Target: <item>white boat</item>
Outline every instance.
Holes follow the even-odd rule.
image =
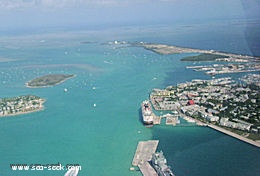
[[[77,176],[79,171],[80,170],[76,167],[69,169],[65,174],[64,176]]]

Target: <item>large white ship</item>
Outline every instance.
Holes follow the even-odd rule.
[[[149,125],[153,124],[153,113],[152,111],[150,102],[148,100],[144,100],[146,101],[143,101],[141,105],[142,111],[142,113],[143,123]]]

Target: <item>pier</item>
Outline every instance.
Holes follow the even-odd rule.
[[[159,142],[159,140],[150,140],[146,141],[141,141],[139,142],[133,159],[132,164],[134,166],[138,166],[140,170],[144,176],[156,176],[158,175],[151,165],[150,166],[149,162],[152,158],[152,154],[155,153],[156,150]]]
[[[156,115],[153,113],[153,124],[156,125],[160,124],[161,122],[161,117]]]

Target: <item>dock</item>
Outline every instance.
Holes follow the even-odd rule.
[[[153,124],[156,125],[162,124],[161,123],[162,118],[166,118],[166,125],[171,125],[175,126],[178,122],[178,118],[168,115],[160,116],[158,116],[153,113]]]
[[[150,164],[149,161],[151,161],[152,157],[152,154],[155,153],[159,142],[159,140],[150,140],[146,141],[140,141],[137,146],[137,147],[132,163],[133,166],[138,166],[140,170],[144,176],[157,176],[157,174],[156,172]]]
[[[143,175],[144,176],[158,176],[157,172],[155,171],[153,167],[152,167],[148,161],[144,162],[143,164],[139,165],[138,166]]]
[[[161,122],[161,116],[156,116],[153,112],[153,124],[156,125],[160,124]]]

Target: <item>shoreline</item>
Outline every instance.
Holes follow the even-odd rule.
[[[24,112],[20,112],[9,114],[4,115],[0,115],[0,118],[8,117],[12,116],[16,116],[21,115],[32,113],[40,111],[44,111],[45,109],[44,105],[42,104],[46,102],[45,98],[44,100],[43,98],[42,101],[41,100],[39,108],[32,110],[31,110]]]
[[[178,111],[180,115],[180,117],[187,121],[191,123],[195,123],[197,126],[206,127],[213,129],[220,132],[224,134],[232,137],[248,144],[250,144],[256,147],[260,147],[260,142],[256,141],[250,139],[235,133],[218,126],[217,126],[213,124],[211,124],[205,123],[197,119],[191,117],[184,114],[179,111]],[[160,124],[159,122],[158,124]]]
[[[153,43],[147,43],[141,42],[143,43],[139,43],[135,44],[135,46],[139,46],[145,48],[143,49],[149,50],[158,54],[166,55],[171,54],[190,53],[196,53],[213,54],[217,54],[226,56],[231,57],[229,58],[235,57],[243,59],[254,59],[259,61],[260,57],[258,56],[240,55],[242,54],[229,53],[220,51],[210,50],[199,49],[193,48],[183,47],[172,45],[163,44]]]
[[[243,136],[239,135],[235,133],[220,127],[213,124],[208,124],[201,121],[197,119],[195,119],[191,117],[187,116],[184,114],[180,112],[181,118],[182,118],[188,121],[189,120],[193,120],[196,124],[198,126],[208,127],[215,130],[220,132],[224,134],[235,138],[241,141],[252,145],[258,147],[260,147],[260,142],[254,141]]]
[[[250,144],[256,147],[260,147],[260,142],[257,142],[242,136],[227,130],[215,125],[211,124],[207,124],[207,128],[208,127],[215,130],[227,135],[235,138],[248,144]]]
[[[8,117],[12,116],[16,116],[21,115],[28,114],[40,111],[44,111],[46,109],[44,108],[46,107],[42,106],[38,109],[36,109],[31,111],[21,112],[10,114],[4,115],[0,115],[0,118]]]

